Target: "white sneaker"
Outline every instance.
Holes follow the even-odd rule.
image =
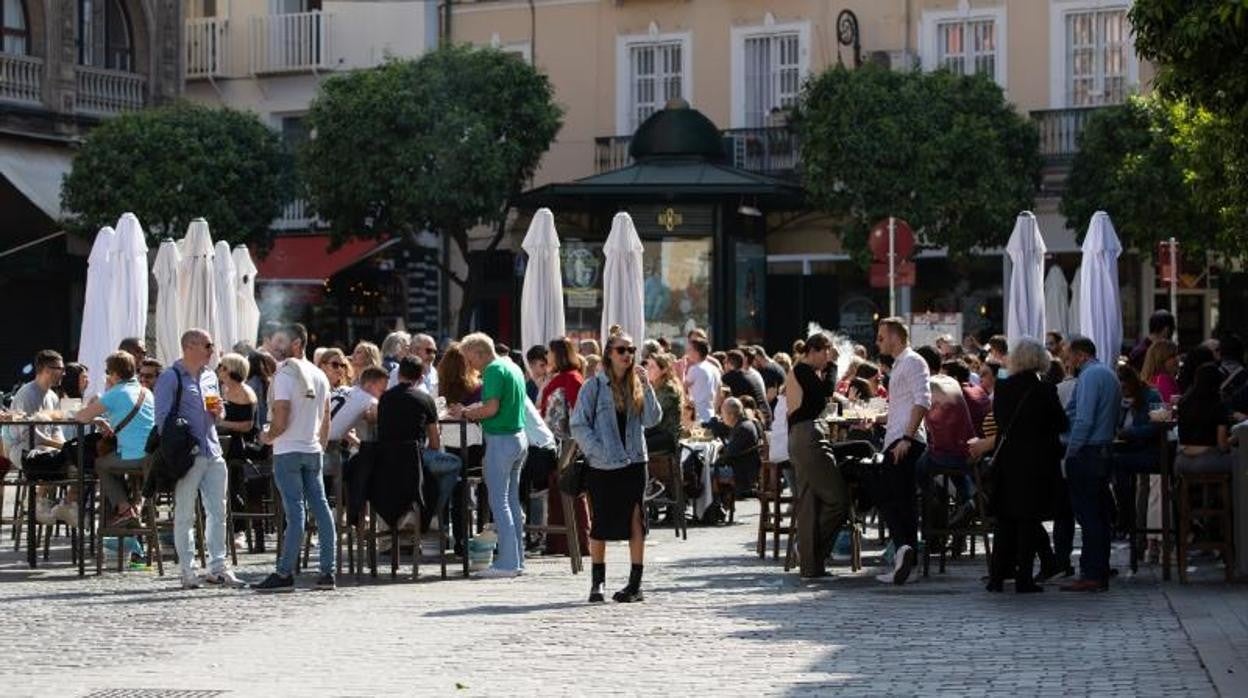
[[[917,555],[914,549],[908,545],[904,545],[899,548],[895,557],[894,570],[892,574],[892,583],[896,585],[904,585],[908,579],[917,561]]]
[[[202,585],[202,579],[194,573],[187,573],[183,572],[181,575],[181,585],[183,589],[199,589]]]
[[[52,508],[51,513],[54,519],[65,522],[70,528],[79,528],[77,507],[76,507],[67,502],[62,502]]]
[[[480,579],[504,579],[517,577],[521,575],[521,570],[509,570],[491,567],[477,573],[476,577]]]
[[[226,569],[216,573],[209,573],[203,577],[203,581],[211,585],[218,585],[229,588],[242,588],[248,585],[236,577],[232,570]]]
[[[53,512],[53,504],[50,499],[42,498],[38,498],[36,505],[36,522],[42,525],[53,525],[56,521],[56,517]]]

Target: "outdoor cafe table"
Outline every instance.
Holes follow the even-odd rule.
[[[77,473],[78,495],[77,500],[79,529],[73,537],[72,544],[77,560],[79,576],[85,576],[85,525],[87,520],[86,513],[86,488],[87,478],[82,465],[85,461],[85,436],[90,425],[81,424],[75,420],[53,420],[17,419],[0,422],[0,428],[24,427],[28,430],[29,448],[34,449],[36,428],[43,427],[74,427],[77,435]],[[35,535],[37,495],[37,483],[29,482],[27,489],[27,558],[29,567],[37,568],[38,537]]]
[[[458,425],[458,445],[461,451],[461,467],[459,479],[462,484],[461,493],[457,514],[459,521],[459,529],[463,534],[464,538],[462,542],[462,573],[464,577],[470,577],[469,560],[469,542],[472,537],[470,514],[470,493],[467,485],[468,479],[467,473],[468,463],[468,446],[473,445],[469,440],[469,421],[462,419],[440,418],[439,422],[440,427]]]

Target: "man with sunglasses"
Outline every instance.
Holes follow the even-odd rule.
[[[12,400],[12,410],[27,415],[53,411],[58,408],[58,396],[53,388],[61,383],[66,364],[58,352],[51,350],[42,350],[35,357],[35,378],[18,389]],[[12,463],[21,464],[25,457],[38,457],[58,451],[65,442],[61,426],[35,427],[34,442],[32,446],[27,428],[9,427],[4,430],[5,451]],[[38,522],[45,525],[54,523],[57,518],[76,518],[77,508],[64,505],[54,507],[48,498],[46,486],[39,486],[37,492],[36,517]]]
[[[164,368],[163,364],[158,360],[151,358],[146,358],[141,363],[138,373],[138,380],[143,387],[150,391],[154,391],[156,383]]]
[[[420,359],[425,369],[423,375],[416,388],[436,399],[439,390],[438,377],[435,367],[437,356],[436,342],[430,335],[421,333],[412,336],[405,355]],[[400,382],[397,362],[389,372],[389,378],[387,389],[392,388]]]

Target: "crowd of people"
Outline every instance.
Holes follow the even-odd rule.
[[[690,330],[679,352],[662,336],[639,344],[615,327],[603,341],[560,337],[520,353],[477,332],[441,348],[430,335],[393,332],[381,342],[312,350],[303,326],[266,324],[258,346],[217,347],[206,331],[193,329],[181,336],[181,358],[168,367],[148,356],[140,339],[128,339],[105,361],[104,391],[87,397],[87,369],[47,350],[36,355],[34,377],[13,396],[12,411],[23,414],[65,412],[84,424],[96,424],[110,447],[93,449],[102,511],[112,525],[138,524],[160,478],[152,475],[152,445],[175,427],[190,435],[193,463],[173,481],[174,536],[183,586],[243,585],[226,564],[227,538],[250,526],[252,552],[265,550],[265,528],[259,521],[231,526],[226,509],[259,507],[268,463],[287,518],[275,571],[253,587],[261,591],[292,590],[309,512],[318,535],[318,589],[335,587],[336,518],[329,500],[342,496],[353,461],[373,445],[399,450],[420,467],[424,505],[382,526],[437,525],[453,529],[457,554],[466,555],[458,510],[465,462],[480,466],[498,544],[492,565],[480,577],[509,578],[524,574],[526,553],[566,551],[559,537],[526,532],[526,522],[559,525],[566,516],[580,521],[592,562],[590,602],[605,600],[605,543],[628,540],[631,563],[628,583],[612,597],[619,602],[641,601],[651,455],[668,454],[681,461],[681,442],[697,431],[722,441],[711,467],[716,493],[732,499],[754,495],[764,458],[778,464],[794,494],[799,575],[823,577],[855,496],[879,514],[889,533],[892,559],[879,581],[903,586],[916,566],[922,516],[916,492],[945,498],[932,473],[961,473],[952,483],[954,511],[946,523],[992,514],[996,544],[987,589],[1000,592],[1010,579],[1018,592],[1038,592],[1046,579],[1070,576],[1075,523],[1083,530],[1079,577],[1062,587],[1074,591],[1107,590],[1111,575],[1109,549],[1114,534],[1160,523],[1157,437],[1171,423],[1156,414],[1165,407],[1176,411],[1178,472],[1229,472],[1230,426],[1248,417],[1248,379],[1241,340],[1230,335],[1181,352],[1174,342],[1174,317],[1161,310],[1152,317],[1149,335],[1123,358],[1081,336],[986,340],[939,338],[931,346],[911,347],[908,325],[898,317],[879,320],[874,348],[856,345],[821,331],[793,343],[792,352],[770,355],[759,345],[713,351],[705,330]],[[66,433],[50,424],[33,430],[4,428],[6,458],[31,468],[66,457]],[[566,513],[557,494],[559,445],[574,440],[586,466],[582,498]],[[79,492],[39,487],[37,521],[77,526]],[[880,457],[850,456],[828,416],[867,402],[887,404],[876,417],[849,419],[851,440]],[[203,503],[207,569],[196,572],[193,534],[196,497]],[[438,426],[445,418],[470,422],[477,436],[451,441]],[[976,467],[991,485],[989,496],[977,491]]]

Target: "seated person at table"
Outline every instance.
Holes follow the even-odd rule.
[[[57,409],[59,398],[55,389],[61,382],[66,366],[62,356],[56,351],[44,350],[35,355],[35,378],[22,386],[12,398],[11,409],[15,412],[29,418],[41,413],[50,413]],[[66,441],[61,425],[34,427],[33,446],[30,439],[30,427],[6,427],[3,432],[7,457],[14,463],[21,466],[26,458],[54,458]],[[37,489],[36,520],[42,524],[51,524],[58,520],[64,521],[71,526],[77,526],[77,508],[64,501],[53,507],[48,486],[40,484]]]
[[[1124,532],[1136,526],[1136,475],[1156,471],[1159,465],[1158,438],[1161,428],[1159,423],[1152,421],[1149,414],[1152,405],[1163,402],[1160,392],[1143,381],[1139,373],[1128,362],[1117,365],[1117,375],[1123,391],[1122,415],[1114,449],[1114,475],[1112,483],[1118,507],[1118,529]],[[1160,479],[1155,493],[1150,482],[1147,524],[1149,528],[1160,528]],[[1157,500],[1155,518],[1153,500]],[[1155,547],[1156,541],[1150,541],[1150,548]]]
[[[1175,462],[1175,470],[1179,473],[1226,473],[1231,471],[1232,461],[1229,448],[1230,414],[1219,398],[1219,390],[1223,377],[1216,364],[1206,363],[1197,368],[1192,386],[1184,393],[1177,406],[1178,452]]]
[[[662,411],[662,418],[658,424],[645,430],[647,449],[649,453],[676,453],[681,428],[682,410],[686,403],[682,384],[674,372],[674,359],[670,354],[657,353],[644,360],[643,364]]]
[[[441,437],[438,422],[438,410],[433,398],[419,389],[425,367],[420,358],[408,356],[400,360],[398,367],[398,384],[380,396],[377,411],[377,439],[384,442],[416,441],[421,443],[421,454],[426,473],[437,480],[438,498],[432,510],[440,517],[454,490],[460,470],[460,457],[441,451]]]
[[[921,487],[925,486],[938,487],[927,474],[933,469],[962,470],[969,474],[953,479],[960,503],[955,520],[969,514],[972,509],[968,441],[977,437],[972,418],[960,384],[954,378],[941,373],[941,356],[933,346],[922,346],[915,352],[928,364],[931,405],[925,416],[928,439],[927,447],[915,462],[916,477]],[[938,526],[947,523],[942,520],[948,513],[946,507],[936,506],[930,513],[936,515]]]
[[[155,422],[154,398],[151,392],[140,385],[135,375],[135,360],[129,352],[119,351],[108,356],[105,362],[106,390],[97,401],[93,401],[74,415],[79,423],[88,424],[100,417],[104,418],[116,439],[116,450],[111,454],[97,458],[95,462],[95,471],[100,480],[100,488],[106,503],[114,505],[114,518],[109,525],[115,526],[138,522],[143,501],[132,502],[123,477],[128,474],[145,474],[148,464],[145,446]]]
[[[378,399],[385,393],[388,378],[383,368],[369,366],[362,371],[359,381],[341,400],[331,399],[331,423],[329,433],[330,446],[337,444],[343,449],[345,458],[346,453],[357,449],[361,442],[376,441],[375,429]]]
[[[740,399],[731,397],[724,401],[721,407],[722,422],[728,429],[727,439],[714,464],[718,475],[722,467],[733,481],[736,497],[744,497],[752,494],[761,466],[760,446],[762,429],[761,425],[745,407]]]
[[[738,398],[748,396],[753,398],[756,404],[760,405],[760,413],[765,421],[769,421],[771,416],[769,407],[767,407],[766,390],[761,374],[747,363],[744,353],[737,348],[726,353],[725,364],[726,371],[722,374],[722,383],[731,390],[731,396]]]

